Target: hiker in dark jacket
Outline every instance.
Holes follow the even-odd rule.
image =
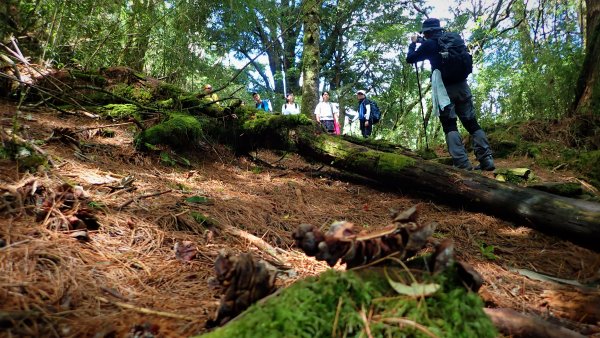
[[[371,114],[371,106],[370,101],[366,98],[366,94],[364,90],[358,90],[356,93],[358,101],[358,117],[360,125],[359,124],[361,133],[364,138],[368,138],[372,131],[373,118]]]
[[[480,164],[474,169],[491,171],[495,169],[492,153],[486,134],[478,124],[474,111],[471,91],[466,80],[452,83],[443,82],[450,104],[439,110],[439,115],[446,138],[446,142],[455,167],[468,170],[473,170],[457,127],[457,117],[468,132],[472,135],[474,152],[476,157]],[[423,22],[421,32],[424,36],[424,40],[416,35],[412,36],[406,59],[407,63],[416,63],[420,61],[429,60],[432,72],[441,67],[442,61],[438,39],[443,35],[443,30],[440,26],[440,20],[433,18],[428,18]],[[416,48],[417,42],[421,42],[420,47]],[[436,94],[432,89],[432,94]]]

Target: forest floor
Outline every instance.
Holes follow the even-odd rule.
[[[433,237],[454,239],[458,258],[472,265],[485,279],[480,293],[488,307],[504,307],[536,315],[588,335],[600,336],[598,305],[589,311],[577,308],[579,297],[585,297],[582,288],[559,282],[526,277],[517,270],[537,272],[573,282],[596,285],[600,279],[600,254],[555,237],[484,214],[463,211],[363,183],[332,168],[308,162],[295,154],[278,154],[263,149],[254,153],[263,163],[234,155],[222,146],[205,144],[196,153],[184,155],[191,165],[167,164],[178,157],[136,152],[133,146],[133,125],[110,127],[115,137],[103,137],[95,128],[72,136],[81,140],[76,148],[68,137],[40,145],[54,160],[55,167],[32,174],[20,173],[14,161],[0,161],[0,180],[3,196],[11,189],[30,185],[55,195],[54,202],[45,200],[48,211],[36,219],[30,212],[45,201],[24,196],[22,209],[0,217],[0,297],[0,336],[85,336],[102,337],[136,335],[145,330],[166,337],[188,336],[204,332],[204,323],[214,315],[220,294],[207,283],[213,274],[213,262],[220,249],[229,249],[235,253],[248,252],[272,261],[273,257],[254,242],[210,226],[237,228],[256,236],[277,249],[277,254],[291,269],[278,280],[279,285],[288,285],[298,279],[318,274],[328,268],[325,264],[308,257],[293,247],[292,232],[302,222],[325,227],[335,220],[346,220],[365,227],[384,226],[390,221],[390,209],[402,210],[420,204],[420,221],[440,223]],[[82,116],[63,115],[49,110],[24,111],[19,115],[20,135],[28,140],[44,140],[50,137],[54,128],[82,129],[111,123]],[[526,157],[496,161],[499,168],[528,166],[541,180],[566,181],[576,179],[577,173],[559,170],[555,172],[539,167]],[[98,218],[99,229],[81,233],[65,230],[64,223],[71,221],[76,208],[85,208]],[[73,205],[57,205],[64,183],[81,186],[81,199]],[[12,129],[16,106],[4,102],[0,106],[2,128]],[[174,245],[190,241],[197,252],[193,259],[177,258]],[[136,178],[130,185],[118,186],[128,176]],[[194,220],[205,219],[203,226]]]

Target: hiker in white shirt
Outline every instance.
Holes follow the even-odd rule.
[[[286,102],[282,107],[281,111],[283,115],[295,115],[300,113],[299,105],[298,104],[294,102],[294,94],[289,92],[286,96]]]
[[[314,113],[316,116],[316,120],[325,128],[328,133],[333,134],[335,130],[335,126],[334,119],[337,120],[337,116],[339,113],[337,107],[332,104],[329,100],[329,93],[325,91],[322,94],[322,100],[316,107]]]

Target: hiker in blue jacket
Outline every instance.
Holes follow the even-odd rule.
[[[358,101],[358,115],[360,130],[363,137],[365,138],[369,137],[372,131],[372,127],[373,121],[371,114],[371,106],[370,101],[366,98],[366,94],[364,90],[358,90],[356,93]]]
[[[416,63],[420,61],[429,60],[432,72],[432,96],[434,102],[448,102],[443,108],[438,108],[440,120],[446,137],[446,142],[455,167],[468,170],[484,170],[491,171],[495,169],[492,153],[486,134],[478,124],[474,111],[471,91],[466,79],[455,82],[441,79],[440,70],[442,63],[442,58],[438,41],[444,31],[441,27],[438,18],[428,18],[423,22],[421,32],[425,39],[416,35],[412,36],[406,59],[407,63]],[[457,127],[457,116],[465,128],[472,136],[474,153],[480,164],[473,168],[467,154]],[[422,44],[416,49],[417,42]],[[435,107],[443,107],[441,105]]]
[[[255,102],[255,108],[267,112],[272,112],[272,108],[269,101],[265,99],[266,100],[261,100],[260,94],[256,93],[258,92],[254,92],[253,91],[252,96]]]

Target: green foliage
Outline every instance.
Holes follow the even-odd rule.
[[[197,196],[192,196],[185,199],[185,201],[189,203],[204,204],[209,203],[209,199],[207,197],[203,196],[199,196],[195,195]]]
[[[100,109],[100,113],[105,116],[115,119],[122,119],[128,117],[133,117],[137,119],[140,119],[139,111],[138,107],[133,104],[109,104],[104,106]]]
[[[488,244],[482,242],[479,247],[481,253],[483,257],[489,260],[495,260],[498,258],[497,257],[494,253],[494,246],[492,245],[486,245]]]
[[[308,337],[328,337],[332,336],[359,337],[364,335],[364,323],[359,312],[372,309],[374,314],[383,318],[404,318],[421,324],[439,337],[496,337],[496,332],[491,322],[482,310],[483,304],[478,295],[467,291],[461,287],[455,288],[447,277],[437,280],[444,285],[444,290],[423,299],[397,295],[381,274],[364,271],[357,272],[328,270],[319,276],[298,281],[262,304],[255,304],[237,320],[202,337]],[[412,327],[395,325],[373,320],[368,324],[374,337],[428,337],[423,332]]]
[[[194,147],[202,135],[202,126],[199,120],[193,116],[180,114],[173,114],[169,119],[163,122],[141,132],[136,138],[135,143],[137,148],[143,148],[146,143],[154,145],[167,145],[176,148],[186,148]]]
[[[170,108],[174,108],[175,106],[174,100],[173,98],[169,98],[169,99],[158,101],[156,103],[159,108],[167,109]]]
[[[115,95],[123,97],[137,102],[141,104],[147,104],[153,101],[153,96],[152,91],[148,89],[141,86],[133,86],[122,83],[120,83],[113,87],[112,91]]]
[[[268,130],[284,130],[302,125],[310,125],[314,122],[309,118],[302,114],[292,115],[276,115],[251,108],[252,115],[244,122],[243,127],[246,131],[259,135]],[[249,111],[240,110],[244,113]]]
[[[212,218],[201,213],[194,211],[193,210],[190,214],[192,217],[197,223],[206,227],[211,227],[218,226],[218,222]]]
[[[161,152],[159,156],[161,163],[162,163],[169,166],[174,166],[178,163],[171,158],[167,152]]]
[[[179,86],[169,83],[165,82],[161,82],[157,88],[156,87],[156,92],[157,96],[166,97],[176,97],[184,93],[184,92]]]
[[[600,187],[600,150],[593,151],[582,151],[579,155],[576,164],[579,170],[585,174],[592,182],[596,187]]]

